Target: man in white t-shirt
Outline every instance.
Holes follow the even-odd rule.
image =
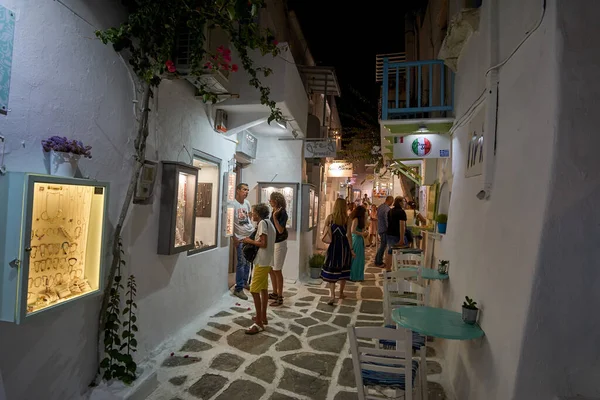
[[[243,243],[254,245],[258,247],[258,251],[254,260],[254,266],[250,288],[256,308],[256,316],[254,319],[254,323],[245,333],[251,335],[256,334],[264,330],[265,325],[267,325],[268,285],[269,272],[274,264],[274,252],[276,236],[275,228],[273,224],[269,219],[270,210],[266,204],[261,203],[253,207],[252,212],[252,217],[253,221],[257,222],[257,231],[255,239],[247,238],[243,239]]]
[[[251,206],[247,198],[250,189],[246,183],[239,183],[236,188],[236,194],[235,199],[232,203],[234,210],[234,229],[233,242],[236,247],[237,260],[236,271],[236,282],[233,294],[238,297],[244,300],[249,299],[244,292],[244,288],[249,289],[248,284],[250,266],[248,262],[244,257],[242,249],[242,240],[248,237],[253,233],[254,229],[250,216],[251,212]]]

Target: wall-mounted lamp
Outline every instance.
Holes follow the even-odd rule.
[[[430,132],[426,125],[425,124],[421,124],[417,130],[416,129],[415,133],[426,133]]]

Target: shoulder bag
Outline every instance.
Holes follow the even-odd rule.
[[[256,245],[247,243],[243,243],[242,248],[242,252],[244,257],[248,262],[253,263],[255,259],[259,249]],[[249,236],[250,239],[255,240],[257,230],[253,230],[255,231]]]

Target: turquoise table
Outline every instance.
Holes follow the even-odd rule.
[[[449,279],[449,274],[440,274],[437,270],[430,268],[422,268],[422,278],[430,280],[445,280]],[[417,276],[418,267],[403,267],[397,269],[397,271],[412,272]]]
[[[421,306],[401,306],[394,309],[392,313],[392,319],[400,326],[422,335],[427,336],[456,340],[470,340],[479,338],[484,336],[484,332],[477,324],[471,325],[464,323],[460,313],[440,308]]]
[[[407,254],[419,254],[423,253],[423,250],[419,248],[413,248],[397,246],[392,246],[392,250]]]

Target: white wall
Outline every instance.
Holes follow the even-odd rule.
[[[10,171],[45,172],[40,140],[55,134],[75,137],[92,146],[93,159],[81,161],[83,175],[112,182],[109,215],[112,230],[127,185],[132,163],[133,143],[132,85],[126,68],[112,48],[95,39],[94,30],[58,2],[30,0],[1,0],[1,4],[16,11],[17,15],[9,115],[0,117],[0,130],[7,138],[8,152],[5,162]],[[137,276],[138,298],[139,351],[135,358],[142,359],[208,306],[226,290],[228,248],[219,248],[196,255],[156,256],[160,187],[158,183],[153,206],[134,206],[123,234],[129,272]],[[48,312],[21,326],[0,322],[0,364],[7,397],[11,399],[45,399],[54,400],[77,399],[87,389],[97,370],[97,329],[99,298],[91,298]],[[235,145],[213,133],[205,117],[202,105],[193,98],[193,90],[183,81],[162,83],[151,108],[159,123],[152,123],[148,153],[149,159],[189,161],[184,145],[191,151],[196,148],[222,159],[222,171],[226,169],[226,160],[233,155]],[[104,28],[118,24],[124,16],[112,11],[117,1],[99,3],[89,0],[69,0],[68,5],[95,26]]]
[[[550,1],[546,17],[542,25],[500,71],[497,149],[493,192],[490,201],[480,201],[474,195],[481,189],[482,177],[465,178],[465,155],[468,139],[468,124],[456,131],[453,139],[452,178],[452,195],[450,201],[448,231],[440,247],[441,258],[450,260],[451,280],[447,283],[433,283],[438,296],[434,301],[434,305],[459,311],[465,295],[473,297],[482,308],[480,323],[487,336],[480,341],[445,341],[446,373],[457,399],[512,399],[523,345],[524,329],[529,314],[530,294],[534,279],[535,268],[539,261],[539,248],[550,185],[550,175],[554,152],[553,144],[557,120],[557,63],[555,55],[555,2]],[[461,117],[485,89],[484,73],[488,67],[487,21],[482,17],[479,31],[470,38],[460,57],[455,92],[457,120]],[[500,3],[498,16],[500,24],[500,59],[507,57],[521,40],[525,32],[534,25],[541,12],[541,1],[506,0]],[[484,2],[481,15],[485,16],[489,2]]]
[[[598,244],[600,211],[597,200],[600,195],[600,163],[597,153],[599,142],[596,106],[600,93],[598,78],[600,59],[596,45],[588,38],[598,38],[600,27],[596,21],[600,11],[600,3],[581,0],[557,2],[556,16],[558,33],[556,51],[560,70],[558,74],[560,107],[556,116],[557,120],[552,141],[555,147],[550,192],[548,197],[538,263],[532,291],[530,317],[525,328],[523,348],[515,395],[516,400],[553,398],[558,395],[567,398],[600,398],[600,362],[598,358],[598,334],[600,327],[597,311],[600,307],[598,260],[600,256]]]
[[[302,183],[303,141],[279,140],[277,137],[262,135],[258,137],[257,155],[253,163],[242,170],[242,181],[249,185],[250,191],[248,199],[253,205],[259,201],[257,186],[257,182],[290,183]],[[297,198],[297,212],[294,216],[296,220],[296,232],[289,230],[288,251],[283,270],[285,279],[297,280],[301,275],[300,265],[302,264],[300,248],[300,236],[301,220],[300,215],[304,206],[299,192]],[[288,209],[288,213],[293,212]]]

